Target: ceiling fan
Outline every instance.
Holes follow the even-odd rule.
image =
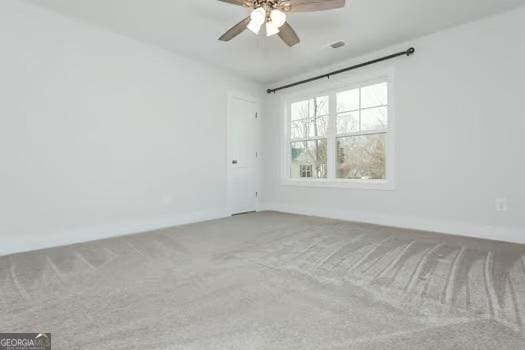
[[[258,35],[263,24],[265,24],[267,37],[277,34],[287,45],[291,47],[299,43],[300,39],[292,27],[286,21],[286,12],[307,12],[320,11],[341,8],[345,6],[345,0],[218,0],[218,1],[253,9],[249,16],[231,28],[218,39],[222,41],[230,41],[247,29]]]

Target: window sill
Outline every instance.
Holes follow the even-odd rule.
[[[333,180],[321,179],[313,180],[291,179],[283,179],[281,184],[282,186],[301,187],[328,188],[358,189],[363,190],[372,190],[391,191],[395,190],[395,186],[392,182],[379,180],[375,181],[371,180]]]

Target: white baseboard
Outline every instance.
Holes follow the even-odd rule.
[[[60,232],[40,232],[30,237],[26,235],[1,235],[0,256],[91,241],[108,238],[150,231],[203,221],[223,218],[229,216],[228,212],[217,210],[186,213],[154,220],[129,221],[125,223],[88,227]],[[288,205],[280,203],[262,203],[259,210],[271,210],[289,213],[316,216],[342,220],[369,223],[395,227],[420,230],[485,239],[525,244],[525,230],[501,227],[485,226],[461,222],[409,217],[390,216],[373,213],[303,207]]]
[[[424,218],[384,215],[376,213],[364,212],[357,212],[345,210],[334,209],[316,208],[278,203],[264,203],[260,206],[266,210],[270,210],[288,213],[316,216],[349,221],[368,223],[392,227],[412,229],[454,235],[471,237],[492,240],[516,243],[525,244],[525,230],[502,227],[497,227],[486,225],[479,225],[471,223]]]
[[[172,216],[148,220],[130,220],[126,222],[67,230],[62,232],[38,232],[33,235],[23,234],[6,236],[5,234],[0,235],[1,240],[0,251],[0,256],[55,247],[97,240],[126,235],[152,231],[160,229],[227,217],[229,214],[224,211],[216,210],[218,211],[205,211],[180,214]]]

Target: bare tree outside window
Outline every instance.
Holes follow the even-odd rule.
[[[377,134],[373,135],[369,135],[337,138],[338,155],[337,178],[348,179],[379,180],[386,179],[385,156],[385,139],[383,134]]]

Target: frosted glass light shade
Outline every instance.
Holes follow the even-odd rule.
[[[262,23],[257,22],[253,20],[251,20],[248,25],[247,28],[255,34],[257,35],[260,31],[262,24]]]
[[[266,32],[267,36],[271,36],[279,33],[280,31],[278,27],[272,22],[274,21],[268,21],[266,24]]]
[[[272,11],[270,15],[271,19],[275,26],[277,26],[279,29],[286,21],[286,14],[283,12],[277,9],[272,10]]]
[[[262,25],[264,22],[266,18],[266,12],[264,8],[262,7],[260,7],[252,11],[250,17],[251,17],[251,21]]]

